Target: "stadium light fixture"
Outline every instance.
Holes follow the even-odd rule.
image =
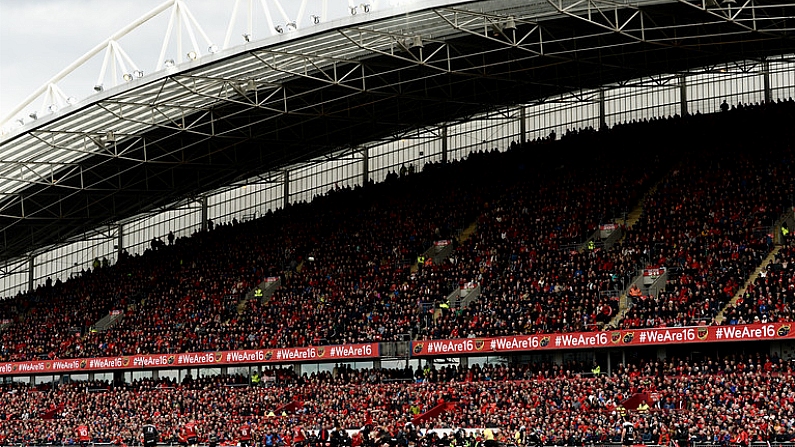
[[[104,90],[104,86],[102,84],[98,84],[94,86],[94,90],[97,92],[102,92]]]
[[[513,16],[509,16],[506,21],[504,28],[506,30],[514,30],[516,29],[516,25],[515,20]]]
[[[144,72],[141,70],[134,70],[133,72],[133,76],[136,78],[141,78],[144,76]]]
[[[37,112],[34,111],[29,114],[29,117],[33,120],[37,120],[38,117]]]
[[[58,106],[55,104],[50,104],[47,108],[48,111],[52,113],[54,113],[58,111]]]
[[[196,60],[198,57],[198,55],[196,51],[191,51],[187,53],[187,57],[191,60]]]
[[[219,51],[219,47],[217,45],[213,44],[208,47],[208,52],[212,54],[216,53]]]
[[[320,17],[316,15],[311,15],[312,21],[313,19],[314,24],[319,24],[320,22]]]
[[[245,33],[241,35],[244,38],[245,42],[250,42],[251,36],[250,34],[246,33]]]
[[[421,36],[418,35],[413,38],[413,46],[416,47],[422,48],[424,45]]]
[[[371,5],[368,3],[363,3],[360,5],[364,13],[369,13],[370,11]]]
[[[286,24],[286,28],[288,32],[293,31],[297,29],[297,24],[294,22],[290,22]]]
[[[164,61],[164,64],[165,68],[169,68],[174,67],[175,63],[176,62],[172,59],[168,59]]]
[[[350,6],[350,13],[351,15],[355,15],[357,14],[358,6]]]
[[[283,34],[284,30],[281,25],[276,25],[275,28],[276,32],[281,34],[282,32]]]
[[[127,82],[129,82],[133,80],[133,75],[129,73],[125,73],[123,76],[123,80]]]
[[[71,96],[66,99],[66,100],[68,104],[73,105],[77,103],[78,101],[78,99],[74,97]]]

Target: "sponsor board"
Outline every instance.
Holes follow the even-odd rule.
[[[542,334],[500,337],[417,341],[413,342],[411,351],[413,356],[438,356],[462,354],[474,354],[544,350],[603,348],[626,346],[646,346],[687,343],[703,343],[737,341],[758,341],[788,338],[795,338],[792,327],[795,323],[770,323],[732,326],[684,327],[621,330],[598,332]]]
[[[0,375],[16,375],[32,373],[53,373],[87,371],[105,371],[110,370],[208,366],[216,365],[290,362],[378,358],[380,354],[378,343],[291,348],[208,352],[172,354],[138,355],[95,358],[59,359],[18,362],[0,362]]]

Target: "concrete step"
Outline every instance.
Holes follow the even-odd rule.
[[[620,323],[628,309],[628,305],[629,301],[626,292],[620,296],[619,301],[619,308],[618,310],[611,320],[607,323],[607,327],[615,328],[619,327]]]
[[[734,307],[739,299],[744,296],[749,286],[752,285],[769,263],[773,261],[781,248],[780,246],[776,246],[762,262],[744,284],[727,304],[716,316],[714,320],[716,324],[722,324],[725,319],[725,312],[730,307]]]

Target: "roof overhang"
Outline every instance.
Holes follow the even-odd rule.
[[[536,101],[562,93],[617,83],[660,73],[674,73],[736,60],[757,60],[795,52],[792,34],[795,5],[783,1],[667,0],[644,1],[562,0],[494,0],[473,2],[427,1],[422,9],[354,17],[220,52],[153,74],[99,94],[4,136],[0,144],[0,225],[5,260],[79,235],[91,228],[150,211],[254,175],[277,171],[292,165],[343,148],[392,137],[407,129],[459,121],[491,109]]]

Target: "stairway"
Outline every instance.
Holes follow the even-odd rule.
[[[427,421],[432,420],[443,414],[447,412],[456,410],[459,404],[455,402],[442,401],[435,406],[429,410],[415,417],[411,422],[416,426],[420,426],[420,424]]]
[[[245,311],[248,302],[252,299],[259,298],[261,304],[266,305],[270,300],[270,299],[275,292],[281,285],[281,279],[278,277],[269,277],[264,279],[260,284],[253,288],[241,298],[237,305],[237,311],[238,315],[242,315]],[[261,296],[257,297],[256,293],[259,289]]]
[[[619,219],[616,223],[620,224],[628,228],[632,228],[639,220],[643,212],[643,206],[647,198],[657,192],[658,187],[668,175],[664,176],[647,191],[639,201],[635,208],[627,214],[626,219]]]
[[[456,239],[459,245],[465,241],[476,231],[477,227],[477,222],[473,222],[458,235]],[[432,252],[435,247],[432,247],[424,253],[422,254],[426,257],[432,256],[435,258],[439,256],[438,254],[433,254]],[[418,263],[416,261],[411,265],[410,270],[411,273],[416,273],[419,269]],[[452,245],[447,247],[446,248],[440,257],[447,257],[452,250]]]
[[[459,244],[464,242],[469,239],[469,238],[477,229],[477,222],[473,222],[473,223],[461,232],[457,239],[458,239]]]
[[[605,326],[605,327],[614,329],[619,327],[620,323],[629,307],[629,300],[625,291],[619,298],[619,309],[613,317]]]
[[[95,323],[92,327],[92,331],[105,331],[107,330],[121,320],[125,316],[123,311],[110,312],[110,313]]]
[[[776,246],[762,262],[744,284],[722,310],[716,316],[714,320],[716,324],[721,325],[725,319],[725,312],[730,307],[734,307],[739,299],[743,297],[749,286],[753,284],[768,264],[774,260],[776,255],[780,252],[781,246]]]

